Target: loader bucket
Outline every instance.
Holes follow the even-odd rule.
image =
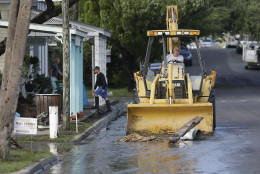
[[[204,117],[202,121],[194,128],[199,129],[205,134],[213,134],[213,108],[211,103],[196,103],[194,104],[128,104],[127,109],[127,134],[133,133],[135,132],[142,135],[155,134],[171,134],[175,132],[179,129],[185,124],[197,116]]]

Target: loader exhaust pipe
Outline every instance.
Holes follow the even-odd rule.
[[[168,75],[169,89],[169,104],[172,104],[173,92],[172,77],[172,64],[168,64]]]
[[[164,62],[163,66],[166,67],[167,67],[166,53],[166,41],[165,36],[162,36],[163,50],[163,58]]]

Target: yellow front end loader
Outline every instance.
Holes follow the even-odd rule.
[[[195,128],[199,129],[206,134],[213,134],[216,125],[215,116],[215,100],[213,86],[214,88],[217,73],[213,70],[209,76],[206,73],[205,65],[200,53],[197,36],[200,34],[200,30],[188,30],[178,29],[177,20],[177,6],[167,6],[167,16],[166,20],[167,24],[167,30],[156,30],[146,31],[149,38],[144,65],[142,69],[134,74],[139,102],[138,104],[128,104],[127,109],[127,134],[133,133],[135,132],[143,135],[148,134],[171,134],[175,132],[188,122],[197,116],[204,117],[203,119]],[[183,63],[168,63],[165,55],[171,53],[173,47],[180,45],[180,37],[193,37],[196,43],[199,62],[201,71],[200,75],[192,76],[185,72],[185,67]],[[151,54],[153,39],[160,36],[163,47],[163,57],[164,61],[160,73],[156,74],[148,68]]]

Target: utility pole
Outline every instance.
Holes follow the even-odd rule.
[[[70,128],[70,42],[69,23],[69,0],[62,0],[62,10],[63,30],[63,128],[67,130],[71,129]]]
[[[73,7],[74,12],[74,16],[73,14],[74,17],[74,20],[77,21],[78,21],[78,4],[80,2],[75,3]]]

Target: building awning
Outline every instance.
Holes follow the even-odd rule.
[[[29,28],[30,31],[45,33],[60,34],[62,34],[62,27],[57,26],[53,26],[41,24],[36,24],[30,23]],[[77,30],[79,29],[74,28],[70,28],[70,33],[73,34],[83,37],[86,37],[87,35],[87,33]],[[0,27],[3,28],[7,28],[8,26],[8,21],[0,20]]]

